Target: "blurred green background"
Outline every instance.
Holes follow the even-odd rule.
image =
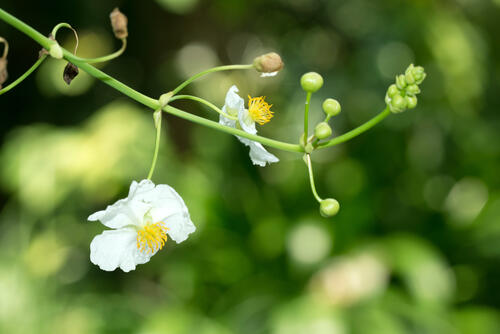
[[[119,48],[109,26],[109,12],[117,5],[129,18],[129,46],[124,56],[99,68],[151,97],[160,96],[197,71],[217,65],[250,62],[256,55],[277,50],[287,65],[277,77],[262,79],[253,71],[215,74],[191,85],[187,91],[222,105],[227,88],[236,83],[243,95],[266,95],[277,116],[260,133],[296,143],[301,132],[304,98],[298,80],[303,72],[318,71],[326,82],[312,100],[312,124],[323,118],[320,106],[325,97],[339,99],[344,111],[331,122],[335,133],[343,133],[369,119],[384,108],[384,95],[389,83],[411,63],[425,66],[428,74],[416,109],[391,117],[371,131],[343,145],[313,154],[319,194],[337,198],[343,207],[334,219],[321,218],[310,188],[301,156],[272,150],[282,161],[267,168],[252,167],[247,149],[233,137],[167,115],[155,182],[171,184],[183,197],[199,230],[180,246],[172,242],[148,263],[129,273],[101,271],[89,262],[89,243],[105,227],[86,221],[87,216],[126,195],[130,181],[146,177],[153,151],[154,129],[151,112],[83,73],[68,88],[62,80],[63,61],[49,60],[20,86],[0,98],[0,333],[92,334],[97,333],[179,334],[194,333],[283,334],[414,333],[487,334],[500,333],[500,172],[500,125],[498,92],[500,87],[500,0],[362,0],[340,1],[285,0],[27,1],[3,0],[1,6],[46,35],[60,21],[71,23],[80,33],[80,56],[98,56]],[[0,34],[10,41],[9,71],[12,81],[34,62],[40,47],[24,35],[0,21]],[[179,108],[217,120],[217,116],[198,104],[175,102]],[[74,45],[69,31],[61,31],[57,36],[68,49]]]

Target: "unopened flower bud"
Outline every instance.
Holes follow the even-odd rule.
[[[396,85],[398,89],[403,90],[407,85],[406,78],[405,80],[405,75],[399,75],[397,76],[396,77]]]
[[[392,98],[393,97],[400,94],[400,92],[396,85],[394,84],[393,84],[389,86],[387,93],[388,96]]]
[[[420,93],[420,89],[419,89],[418,85],[414,84],[407,86],[405,90],[408,95],[413,95],[413,96]]]
[[[55,42],[50,46],[49,51],[50,56],[51,56],[56,59],[62,59],[63,57],[63,53],[62,49],[57,42]]]
[[[330,217],[334,216],[339,212],[340,206],[338,201],[332,198],[327,198],[329,199],[325,199],[320,202],[320,214],[324,217]]]
[[[7,59],[5,58],[0,58],[0,90],[1,88],[3,83],[7,80],[8,76],[7,67]]]
[[[324,139],[330,137],[332,134],[332,130],[328,123],[324,122],[322,122],[317,125],[316,126],[314,132],[315,136],[319,139]]]
[[[272,52],[260,56],[255,58],[253,62],[253,65],[258,72],[264,73],[273,74],[279,71],[284,67],[284,63],[282,61],[281,57],[276,52]]]
[[[63,73],[63,80],[69,85],[70,85],[73,79],[79,74],[79,70],[77,66],[69,62],[68,63],[65,67]]]
[[[407,106],[407,108],[412,109],[416,107],[417,105],[417,101],[418,101],[416,96],[406,96],[405,98]]]
[[[414,83],[418,85],[422,83],[426,76],[426,74],[424,68],[420,66],[416,66],[416,68],[412,63],[407,69],[405,72],[405,77],[410,85]]]
[[[392,112],[394,112],[398,113],[403,111],[406,109],[407,105],[406,99],[400,95],[397,95],[393,97],[390,103],[390,107]]]
[[[128,31],[127,27],[128,21],[127,17],[117,8],[116,8],[111,12],[110,17],[111,23],[114,34],[117,39],[124,39],[128,37]]]
[[[328,98],[323,102],[322,106],[323,110],[328,116],[332,117],[338,115],[341,111],[341,107],[340,103],[336,100],[332,98]]]
[[[311,72],[304,74],[301,78],[300,82],[303,89],[305,91],[309,93],[313,93],[317,91],[322,87],[323,83],[323,79],[321,75],[315,72]]]

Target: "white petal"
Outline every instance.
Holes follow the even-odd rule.
[[[146,193],[152,190],[155,186],[153,182],[149,180],[145,179],[146,180],[143,180],[138,183],[135,181],[132,182],[129,191],[128,199],[138,199],[137,197],[144,193]]]
[[[260,143],[252,141],[250,145],[250,150],[249,154],[251,159],[254,164],[263,167],[268,163],[274,163],[279,161],[279,159],[275,156],[267,151]]]
[[[272,77],[277,75],[278,73],[278,71],[274,71],[276,72],[270,72],[264,73],[266,72],[261,73],[260,77]]]
[[[153,254],[144,254],[138,251],[137,246],[137,232],[131,228],[125,228],[121,229],[104,231],[102,234],[95,236],[90,245],[90,258],[91,262],[99,266],[101,270],[112,271],[119,267],[121,269],[125,272],[135,269],[137,264],[147,263]]]
[[[224,108],[224,112],[225,112],[231,116],[235,117],[239,114],[240,110],[244,109],[244,100],[237,94],[238,92],[238,88],[234,85],[229,88],[229,89],[226,95]]]
[[[256,134],[257,132],[255,124],[248,111],[248,110],[243,108],[238,114],[238,119],[242,129],[246,132],[252,134]]]
[[[145,213],[151,208],[144,203],[143,203],[126,199],[122,199],[109,206],[104,210],[96,212],[88,217],[88,221],[95,221],[99,220],[102,224],[110,228],[120,228],[131,225],[137,225],[141,223]]]

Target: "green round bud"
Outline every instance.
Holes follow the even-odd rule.
[[[405,90],[408,95],[415,95],[420,93],[420,89],[419,89],[418,85],[414,84],[407,86]]]
[[[391,104],[394,109],[395,112],[401,112],[405,110],[407,106],[407,102],[406,102],[405,98],[400,95],[395,95],[391,101]]]
[[[55,42],[50,46],[49,51],[50,56],[51,56],[56,59],[62,59],[63,57],[63,52],[61,47]]]
[[[323,102],[322,106],[323,110],[327,115],[332,117],[338,115],[341,111],[341,107],[340,103],[336,100],[332,98],[328,98]]]
[[[332,130],[328,123],[324,122],[322,122],[317,125],[316,126],[314,132],[315,136],[319,139],[324,139],[330,137],[332,134]]]
[[[418,67],[414,67],[411,72],[413,77],[414,77],[416,85],[417,84],[421,84],[425,78],[426,76],[426,74],[424,68],[420,66],[416,66]]]
[[[405,80],[405,75],[399,75],[397,76],[396,77],[396,85],[398,89],[403,90],[407,85],[406,78]]]
[[[312,143],[307,143],[304,148],[305,153],[309,154],[313,152],[314,151],[314,147]]]
[[[393,97],[396,95],[400,95],[400,91],[399,90],[395,84],[391,84],[393,85],[390,85],[387,91],[387,95],[392,98]]]
[[[315,72],[310,72],[303,75],[300,80],[300,83],[304,91],[308,92],[309,93],[313,93],[317,91],[322,87],[323,83],[323,79],[321,75]]]
[[[406,103],[408,108],[411,109],[415,108],[417,105],[417,97],[415,96],[407,96],[405,97]]]
[[[324,217],[330,217],[334,216],[339,212],[340,206],[338,201],[334,199],[330,198],[326,199],[325,199],[320,202],[320,214]]]

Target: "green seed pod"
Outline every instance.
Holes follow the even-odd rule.
[[[332,134],[332,130],[328,123],[324,122],[322,122],[317,125],[316,126],[314,132],[315,136],[319,139],[324,139],[330,137]]]
[[[300,83],[304,91],[308,92],[309,93],[313,93],[317,91],[322,87],[323,83],[323,79],[321,75],[315,72],[311,72],[304,74],[301,78]]]
[[[406,103],[408,108],[411,109],[415,108],[417,105],[417,101],[418,101],[416,96],[407,96],[405,97]]]
[[[420,89],[419,89],[418,85],[414,84],[407,86],[405,90],[408,95],[412,95],[413,96],[420,93]]]
[[[405,80],[405,75],[399,75],[397,76],[396,77],[396,85],[398,89],[403,90],[407,85],[406,78]]]
[[[334,216],[339,212],[340,206],[338,201],[334,199],[330,198],[326,199],[325,199],[320,202],[320,214],[324,217],[330,217]]]
[[[387,91],[387,95],[392,98],[393,97],[396,95],[400,95],[400,91],[399,90],[395,84],[391,84],[393,85],[390,85]]]
[[[332,98],[328,98],[323,102],[322,106],[323,110],[328,116],[332,117],[338,115],[341,111],[341,107],[340,103],[336,100]]]

